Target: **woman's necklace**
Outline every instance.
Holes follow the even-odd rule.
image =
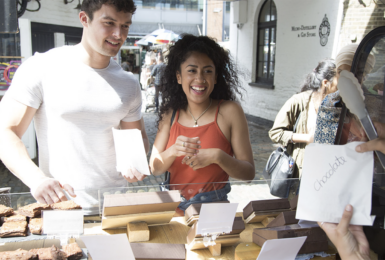
[[[206,111],[207,113],[207,111],[210,107],[212,103],[212,99],[210,99],[210,103],[208,107],[207,107],[205,111],[203,111],[203,112],[196,120],[189,109],[189,107],[187,107],[188,112],[189,112],[193,119],[195,123],[193,127],[198,127],[197,121]]]

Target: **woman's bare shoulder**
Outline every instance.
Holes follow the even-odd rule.
[[[220,106],[220,113],[221,113],[227,117],[241,115],[245,114],[241,106],[238,102],[227,100],[225,101],[223,101]]]
[[[160,128],[162,126],[170,126],[170,123],[173,112],[173,109],[170,109],[164,113],[162,119],[159,123]]]

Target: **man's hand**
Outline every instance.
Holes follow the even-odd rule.
[[[379,151],[385,154],[385,124],[380,123],[378,122],[374,122],[374,125],[377,131],[378,136],[379,137],[375,139],[367,142],[363,144],[357,146],[356,149],[357,152],[378,151]]]
[[[67,191],[70,196],[75,197],[76,197],[74,190],[70,185],[66,184],[62,186],[59,181],[50,178],[42,182],[36,189],[32,194],[39,203],[50,204],[51,204],[63,201],[67,201],[67,199],[63,191],[63,189]]]
[[[137,181],[141,181],[147,176],[143,174],[142,174],[134,168],[130,168],[123,172],[122,173],[123,177],[130,183],[139,182]]]
[[[319,226],[323,229],[332,242],[336,247],[340,255],[342,260],[370,260],[370,253],[369,244],[367,239],[363,231],[362,226],[353,225],[349,225],[351,219],[353,215],[353,208],[351,205],[347,205],[342,216],[341,220],[339,224],[327,223],[321,222],[323,223],[318,222]]]

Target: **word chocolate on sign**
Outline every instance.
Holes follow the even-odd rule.
[[[333,164],[329,163],[330,168],[320,180],[317,179],[314,183],[314,189],[317,191],[319,191],[327,182],[337,171],[339,167],[343,165],[347,162],[344,157],[338,157],[336,156]]]

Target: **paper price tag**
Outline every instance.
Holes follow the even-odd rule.
[[[42,211],[43,227],[43,233],[49,235],[71,234],[78,235],[82,234],[83,232],[84,214],[82,210],[49,210],[47,211]]]

